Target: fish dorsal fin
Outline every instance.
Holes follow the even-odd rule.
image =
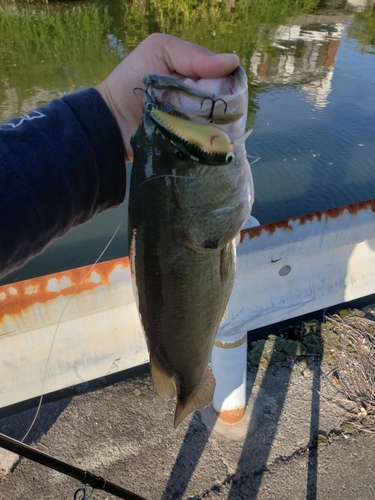
[[[150,368],[153,381],[156,390],[160,396],[167,400],[173,399],[176,395],[176,389],[173,376],[169,376],[161,367],[157,360],[150,355]]]
[[[197,392],[185,403],[178,401],[176,407],[174,425],[175,428],[191,413],[196,410],[204,407],[208,405],[212,402],[213,398],[214,391],[216,383],[215,379],[213,375],[209,369],[207,369],[203,380]]]

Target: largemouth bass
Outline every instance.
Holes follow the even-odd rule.
[[[129,199],[129,251],[134,291],[149,350],[151,374],[157,392],[166,399],[178,396],[174,422],[175,428],[190,413],[211,403],[216,381],[207,367],[217,331],[226,309],[234,281],[236,252],[234,239],[249,216],[253,199],[253,182],[244,144],[247,109],[247,81],[245,71],[240,67],[227,78],[192,80],[177,76],[150,75],[145,78],[146,87],[143,118],[139,128],[132,138],[134,156]]]

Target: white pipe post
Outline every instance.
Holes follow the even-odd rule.
[[[213,400],[213,408],[219,419],[228,424],[234,424],[240,421],[245,413],[246,405],[246,387],[247,365],[247,332],[242,332],[236,335],[232,335],[227,339],[215,340],[211,358],[212,364],[212,371],[216,381],[216,387]]]
[[[224,322],[225,328],[220,327],[215,341],[211,357],[213,375],[215,376],[216,382],[216,386],[213,401],[213,408],[219,419],[228,424],[234,424],[240,421],[245,414],[246,406],[247,353],[247,331],[238,331],[238,327],[228,329],[229,317]],[[245,225],[243,229],[259,226],[258,220],[251,216]],[[230,302],[228,308],[230,311]]]

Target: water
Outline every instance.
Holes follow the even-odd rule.
[[[204,45],[215,51],[236,51],[249,77],[249,125],[255,129],[247,142],[248,155],[262,158],[252,166],[256,193],[253,215],[263,223],[374,198],[375,192],[375,8],[360,1],[274,0],[221,1],[211,0],[122,0],[87,2],[52,3],[0,1],[0,122],[26,112],[59,96],[100,82],[120,60],[151,32],[167,32]],[[104,213],[50,245],[43,253],[4,279],[4,283],[89,264],[95,260],[121,220],[125,220],[103,260],[126,255],[126,203],[118,208]]]

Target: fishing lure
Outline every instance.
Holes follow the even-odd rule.
[[[194,161],[208,165],[218,166],[231,163],[235,157],[234,143],[230,141],[229,137],[218,127],[212,124],[192,122],[167,113],[157,109],[150,109],[150,118],[157,128],[182,152],[187,155]]]

